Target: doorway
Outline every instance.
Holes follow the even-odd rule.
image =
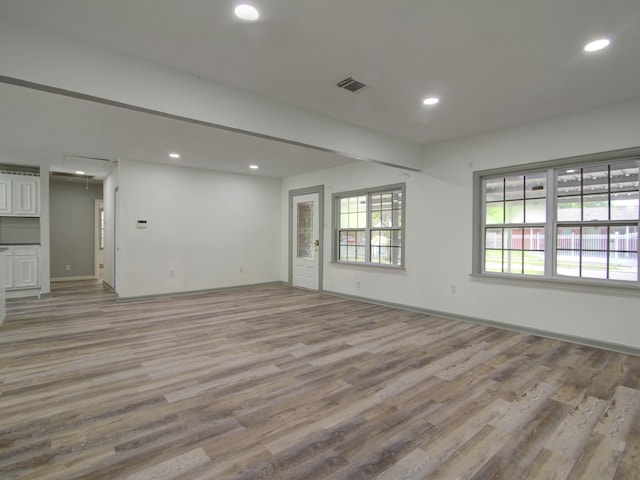
[[[323,229],[324,210],[323,206],[324,186],[318,186],[302,189],[289,191],[289,220],[289,281],[292,286],[318,291],[322,290]]]

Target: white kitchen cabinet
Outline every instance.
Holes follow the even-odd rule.
[[[0,174],[0,215],[13,215],[12,196],[12,176],[8,175]]]
[[[40,178],[36,176],[13,174],[0,174],[0,215],[19,216],[39,216],[39,200]]]
[[[9,246],[5,251],[0,254],[1,255],[0,259],[4,264],[5,266],[3,270],[4,276],[0,280],[3,284],[4,289],[8,289],[13,287],[13,249]]]
[[[38,264],[39,250],[37,246],[10,246],[3,254],[2,258],[6,265],[5,289],[33,288],[38,286]]]
[[[19,216],[35,216],[39,215],[39,191],[40,187],[39,182],[39,177],[25,176],[16,176],[13,180],[12,191],[13,189],[13,214]]]

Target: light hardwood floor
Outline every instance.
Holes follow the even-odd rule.
[[[640,358],[291,288],[281,285],[117,303],[114,295],[93,282],[55,283],[51,299],[9,300],[9,315],[0,333],[0,479],[385,479],[640,479]]]

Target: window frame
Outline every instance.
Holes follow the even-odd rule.
[[[332,263],[344,265],[385,268],[392,269],[401,270],[405,269],[406,249],[406,237],[405,233],[406,215],[406,183],[398,183],[389,185],[332,193]],[[339,258],[340,246],[340,230],[362,230],[359,228],[340,228],[340,201],[344,198],[355,197],[357,196],[367,196],[366,225],[364,229],[364,235],[365,261],[361,262],[356,261],[342,260]],[[401,192],[402,202],[400,213],[402,221],[400,227],[379,228],[370,225],[371,221],[372,204],[371,199],[372,195],[397,192]],[[401,243],[400,246],[400,265],[374,262],[371,261],[371,231],[380,230],[395,230],[400,232]]]
[[[523,281],[532,281],[553,282],[589,286],[640,289],[640,251],[637,252],[638,266],[638,277],[636,281],[630,280],[605,279],[576,276],[558,275],[557,270],[558,246],[557,232],[559,227],[572,223],[585,227],[602,225],[613,226],[617,223],[631,224],[640,228],[640,219],[617,221],[617,220],[595,221],[582,220],[578,222],[557,221],[557,186],[556,179],[559,170],[566,168],[585,168],[617,162],[633,161],[640,162],[640,147],[631,148],[520,165],[477,171],[473,175],[473,193],[472,276]],[[544,265],[544,275],[530,275],[518,273],[490,272],[485,270],[485,227],[492,228],[491,224],[485,226],[484,209],[485,199],[484,180],[492,177],[538,173],[546,171],[546,207]],[[495,225],[499,228],[507,228],[503,225]]]

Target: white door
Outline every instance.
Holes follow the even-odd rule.
[[[292,217],[293,221],[292,236],[292,282],[293,286],[315,290],[319,290],[320,259],[320,241],[319,234],[320,230],[319,205],[319,193],[294,196]]]

